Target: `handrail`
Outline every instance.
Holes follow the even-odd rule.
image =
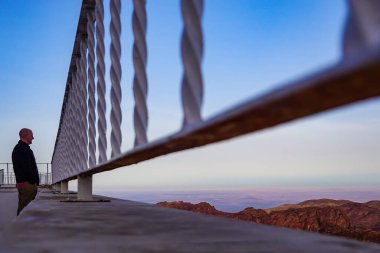
[[[210,118],[203,120],[200,112],[203,99],[203,83],[201,63],[203,55],[202,14],[203,10],[203,0],[181,0],[181,8],[184,25],[181,41],[181,48],[184,71],[181,87],[181,96],[183,107],[183,126],[179,131],[150,143],[146,137],[148,121],[146,99],[148,80],[145,72],[147,57],[145,36],[146,30],[146,19],[145,0],[134,0],[134,9],[132,22],[135,39],[133,50],[135,71],[133,90],[135,99],[134,122],[136,135],[134,149],[122,153],[120,149],[122,136],[120,130],[122,114],[120,107],[121,92],[120,83],[122,68],[120,61],[121,46],[120,41],[121,28],[120,23],[121,0],[110,0],[111,22],[110,28],[111,43],[110,48],[111,68],[110,72],[112,85],[111,94],[112,107],[110,120],[112,127],[111,136],[112,154],[110,159],[104,159],[105,122],[99,120],[97,132],[104,140],[98,142],[98,150],[103,154],[103,158],[94,163],[94,104],[93,99],[94,87],[94,62],[93,55],[95,35],[100,47],[96,48],[97,67],[98,87],[101,91],[103,84],[98,81],[104,79],[104,48],[103,1],[83,0],[67,82],[55,147],[52,160],[54,183],[71,180],[77,177],[89,177],[94,174],[137,163],[159,156],[221,141],[257,131],[290,121],[367,99],[380,96],[380,37],[380,27],[377,23],[380,10],[379,1],[349,1],[350,10],[345,28],[342,44],[343,58],[337,64],[248,100]],[[104,119],[105,105],[98,104],[98,119]],[[104,93],[98,92],[100,104],[104,98]],[[96,33],[92,32],[96,23]]]

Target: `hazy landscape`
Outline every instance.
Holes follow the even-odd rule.
[[[122,199],[139,201],[153,204],[165,201],[181,201],[194,203],[207,202],[214,206],[219,210],[227,212],[236,212],[248,207],[252,207],[260,209],[272,208],[284,204],[296,203],[311,199],[319,199],[323,198],[336,199],[346,199],[356,202],[363,203],[372,200],[380,200],[380,190],[375,188],[359,189],[318,188],[310,189],[305,188],[301,189],[279,188],[277,189],[272,187],[271,189],[261,188],[263,189],[172,189],[144,189],[106,190],[95,190],[95,194],[113,197]]]
[[[380,200],[374,200],[363,203],[354,202],[349,200],[319,199],[314,199],[292,204],[287,204],[267,209],[258,209],[251,207],[245,208],[238,212],[225,212],[218,210],[213,206],[206,202],[194,204],[187,202],[180,201],[168,202],[161,202],[157,204],[166,207],[180,209],[200,213],[219,216],[232,219],[236,219],[251,222],[283,227],[339,236],[370,242],[380,243]]]
[[[380,243],[380,190],[375,188],[341,188],[337,187],[315,188],[269,188],[224,189],[146,189],[110,190],[96,191],[97,194],[123,199],[139,201],[179,209],[253,222],[298,229],[309,231],[341,236],[364,241]]]

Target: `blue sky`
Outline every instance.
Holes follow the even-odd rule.
[[[191,187],[229,188],[244,187],[317,187],[338,186],[348,188],[378,188],[380,184],[380,158],[376,153],[380,148],[380,124],[379,99],[373,99],[366,102],[314,116],[225,142],[162,157],[136,165],[94,176],[94,187],[98,189],[107,188],[126,189],[130,187]],[[204,19],[205,51],[203,63],[205,90],[203,113],[205,118],[244,100],[335,63],[341,59],[340,49],[343,24],[347,13],[345,2],[338,0],[316,0],[312,1],[294,0],[210,0],[205,2]],[[18,138],[18,130],[23,127],[34,129],[35,141],[32,146],[38,162],[50,162],[55,140],[81,2],[77,0],[54,1],[48,0],[31,1],[11,0],[0,0],[0,114],[2,118],[0,136],[0,162],[10,161],[10,153]],[[148,135],[151,141],[178,130],[182,121],[180,102],[180,83],[182,72],[179,43],[182,26],[178,0],[153,0],[147,1],[148,21],[148,67],[149,89],[148,101],[150,117]],[[122,64],[123,152],[132,148],[134,138],[132,121],[133,99],[131,87],[133,75],[132,55],[131,1],[122,1]],[[109,60],[107,66],[107,94],[109,97]],[[107,34],[109,24],[108,13],[105,23]],[[109,54],[109,38],[106,38],[106,49]],[[108,12],[108,0],[104,9]]]

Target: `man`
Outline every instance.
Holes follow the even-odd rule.
[[[20,140],[13,150],[12,155],[12,159],[14,172],[16,177],[16,186],[18,190],[18,198],[19,196],[17,215],[19,215],[23,208],[27,206],[31,201],[35,199],[37,192],[37,187],[39,184],[39,176],[37,167],[34,155],[32,151],[29,146],[32,142],[34,138],[33,133],[30,129],[24,128],[19,131]]]

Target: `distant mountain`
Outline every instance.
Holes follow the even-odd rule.
[[[380,201],[378,200],[372,200],[374,201],[369,201],[365,203],[367,205],[371,207],[378,208],[380,209]]]
[[[306,206],[336,206],[343,205],[349,203],[354,203],[351,201],[347,200],[343,200],[325,199],[315,199],[313,200],[308,200],[298,203],[299,205]]]
[[[310,207],[319,207],[336,206],[340,206],[344,204],[350,203],[354,203],[352,201],[346,200],[342,200],[324,199],[317,199],[313,200],[309,200],[301,202],[297,204],[287,204],[272,208],[266,209],[264,210],[270,213],[273,211],[284,211],[290,209],[294,209]]]
[[[318,199],[304,201],[297,204],[283,205],[278,207],[267,209],[257,209],[249,207],[239,212],[233,213],[223,212],[218,210],[213,206],[206,202],[195,204],[180,201],[172,202],[160,202],[158,205],[201,213],[219,216],[253,222],[298,229],[309,231],[329,234],[343,236],[364,241],[380,243],[380,201],[375,200],[364,203],[358,203],[347,200]]]

